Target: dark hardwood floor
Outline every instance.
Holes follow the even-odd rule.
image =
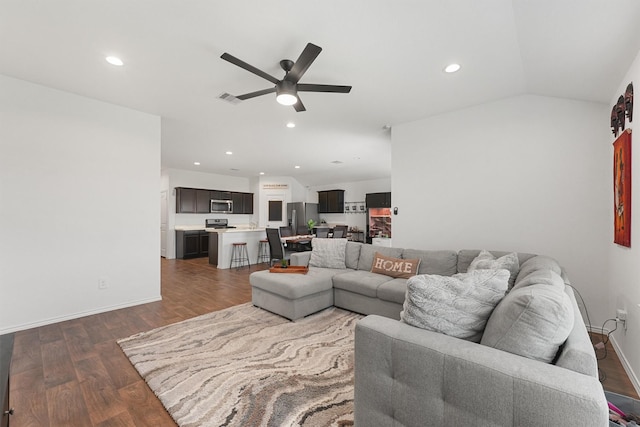
[[[190,260],[161,260],[162,301],[81,318],[23,331],[16,333],[11,373],[11,406],[16,409],[11,421],[13,427],[107,426],[176,426],[162,405],[131,365],[116,343],[117,339],[210,312],[250,301],[251,293],[248,277],[250,272],[266,266],[228,270],[218,270],[209,264],[206,258]],[[599,363],[606,376],[604,383],[605,389],[621,394],[638,397],[613,350],[609,347],[607,357]]]
[[[162,405],[131,365],[118,346],[115,340],[137,333],[250,301],[251,293],[248,277],[250,272],[267,266],[227,270],[219,270],[208,264],[207,257],[190,260],[161,260],[162,301],[67,321],[16,333],[11,373],[10,405],[16,410],[11,421],[12,427],[106,426],[176,426]]]

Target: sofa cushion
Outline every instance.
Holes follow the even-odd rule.
[[[358,261],[358,265],[357,269],[360,270],[370,271],[372,266],[375,253],[378,252],[386,256],[400,258],[402,253],[402,248],[394,248],[378,246],[374,246],[369,244],[365,244],[361,246],[360,256]]]
[[[481,344],[539,361],[549,363],[553,361],[561,344],[565,342],[574,325],[574,316],[572,304],[568,295],[555,287],[547,284],[531,284],[533,285],[517,288],[509,292],[492,313],[487,323]]]
[[[401,320],[406,323],[417,327],[476,342],[480,341],[486,322],[494,308],[503,297],[507,290],[509,275],[509,271],[504,269],[498,270],[478,270],[467,273],[460,273],[452,276],[424,275],[415,276],[407,280],[407,290]]]
[[[357,269],[361,248],[363,245],[363,243],[355,242],[348,241],[346,246],[345,263],[347,268],[353,269]]]
[[[458,251],[458,259],[457,272],[463,273],[467,272],[468,268],[471,263],[479,254],[481,250],[473,249],[466,249]],[[519,261],[520,266],[529,259],[537,255],[534,254],[526,253],[521,253],[517,253]],[[495,251],[491,250],[490,252],[496,257],[501,257],[510,253],[511,252],[499,251]]]
[[[312,249],[309,266],[325,268],[343,269],[346,268],[345,259],[347,240],[339,238],[335,239],[331,238],[315,238],[311,240]]]
[[[388,301],[393,302],[399,304],[403,304],[405,299],[407,284],[407,279],[401,278],[396,278],[385,282],[379,285],[377,289],[377,298],[384,301]]]
[[[387,276],[366,271],[359,270],[357,271],[349,271],[333,276],[333,287],[337,289],[341,289],[355,293],[375,298],[377,295],[377,288],[383,283],[392,279]]]
[[[418,270],[418,274],[433,274],[446,276],[450,276],[457,273],[457,252],[448,250],[426,250],[404,249],[402,253],[402,258],[409,259],[417,258],[421,260],[420,265]]]
[[[524,277],[519,277],[516,284],[512,289],[517,289],[537,284],[550,286],[562,292],[565,288],[565,284],[564,281],[560,275],[554,271],[542,269],[543,270],[537,270],[530,273]]]
[[[519,272],[515,283],[517,284],[531,273],[542,270],[548,270],[553,271],[558,274],[562,276],[562,269],[556,260],[547,256],[542,255],[538,255],[533,257],[522,263],[521,263]]]
[[[467,270],[468,272],[480,269],[506,269],[510,271],[509,284],[509,289],[513,287],[515,281],[519,271],[520,266],[517,254],[514,252],[508,254],[497,258],[487,250],[482,250],[474,260],[472,261]]]
[[[387,257],[376,251],[371,271],[371,272],[385,275],[397,278],[408,278],[416,275],[420,263],[420,259],[406,259]]]

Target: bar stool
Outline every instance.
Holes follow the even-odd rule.
[[[230,268],[232,268],[235,261],[236,265],[236,268],[242,267],[246,261],[246,265],[250,267],[250,265],[247,248],[247,242],[237,242],[232,244],[232,252],[231,257]]]
[[[259,241],[259,245],[258,252],[257,263],[262,263],[269,262],[270,260],[270,255],[269,251],[268,240],[267,239],[263,239]]]

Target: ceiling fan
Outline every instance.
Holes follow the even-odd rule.
[[[351,86],[326,85],[322,84],[310,84],[298,83],[301,78],[323,49],[311,43],[308,43],[299,57],[296,62],[286,59],[280,60],[280,65],[285,72],[284,78],[280,80],[257,68],[227,53],[222,53],[221,58],[248,71],[269,81],[275,85],[274,87],[241,95],[236,97],[237,99],[244,100],[275,92],[277,101],[283,105],[292,105],[297,112],[306,111],[305,107],[299,97],[297,92],[321,92],[350,93]]]

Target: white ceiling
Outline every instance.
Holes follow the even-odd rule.
[[[640,47],[640,0],[359,0],[349,1],[253,0],[220,1],[203,0],[1,0],[0,11],[0,73],[123,106],[162,116],[162,166],[239,176],[256,176],[262,171],[268,176],[290,175],[309,186],[390,176],[391,137],[384,127],[506,97],[528,93],[608,103]],[[232,105],[217,98],[223,91],[236,95],[270,87],[270,83],[219,58],[225,51],[279,78],[284,75],[277,62],[285,58],[295,60],[309,41],[324,48],[300,82],[354,86],[350,94],[301,93],[307,111],[299,113],[276,103],[274,93]],[[441,71],[450,62],[460,62],[462,70],[451,76]],[[106,55],[120,56],[126,64],[118,68],[105,63]],[[286,129],[287,121],[295,121],[296,129]]]

